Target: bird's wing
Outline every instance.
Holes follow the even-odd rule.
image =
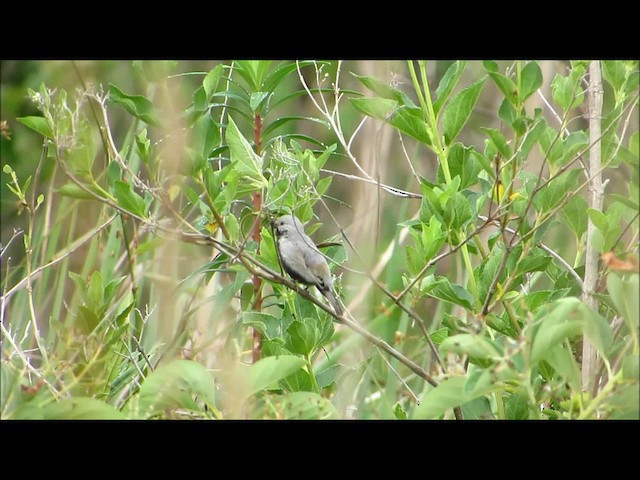
[[[292,243],[287,239],[281,239],[281,251],[285,250],[287,253],[286,257],[282,257],[281,260],[288,274],[297,281],[308,284],[318,284],[314,276],[308,275],[305,273],[309,272],[307,259],[302,250],[298,248],[290,247],[286,245]]]
[[[324,279],[330,279],[331,277],[328,266],[323,256],[318,252],[310,249],[303,252],[305,265],[307,266],[308,271],[313,272],[314,276],[314,283],[322,290],[328,288]]]

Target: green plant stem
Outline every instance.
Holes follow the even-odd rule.
[[[94,354],[83,369],[78,375],[74,377],[72,381],[63,387],[58,393],[60,398],[61,397],[76,386],[80,381],[90,370],[94,365],[100,355],[103,353],[102,346],[99,346]],[[43,400],[38,406],[42,408],[50,403],[55,400],[52,396]]]
[[[496,403],[498,419],[503,420],[507,419],[506,418],[503,399],[502,398],[502,393],[501,391],[497,391],[493,393],[495,398]]]
[[[445,179],[446,184],[449,185],[452,180],[450,170],[448,163],[448,147],[442,144],[440,134],[438,128],[438,120],[435,115],[433,105],[431,99],[426,70],[426,62],[420,61],[420,70],[426,102],[426,107],[429,121],[433,135],[432,141],[440,162]],[[467,273],[471,293],[476,299],[478,290],[475,279],[467,245],[465,243],[461,249],[463,259]],[[460,229],[457,233],[460,238],[465,238],[464,232]]]
[[[522,112],[522,104],[520,100],[522,92],[522,74],[521,76],[522,68],[522,62],[517,60],[516,65],[516,77],[517,87],[516,85],[517,91],[517,102],[516,109],[519,113]]]
[[[581,411],[580,415],[578,417],[579,420],[584,420],[589,419],[592,415],[600,406],[603,401],[612,393],[614,389],[621,381],[623,377],[623,371],[621,370],[616,373],[616,375],[611,379],[607,383],[593,400],[589,404],[587,408]]]
[[[412,60],[410,60],[407,62],[414,88],[425,117],[425,121],[429,122],[429,113],[428,108],[419,83]]]
[[[448,164],[448,148],[442,144],[438,128],[438,120],[435,114],[431,98],[425,61],[418,61],[422,83],[419,82],[412,61],[408,61],[408,65],[414,88],[418,97],[429,131],[430,130],[433,144],[432,149],[436,154],[440,162],[445,179],[445,182],[448,186],[452,180],[450,170]],[[474,275],[467,244],[463,244],[461,248],[462,253],[471,293],[476,299],[478,290]],[[465,238],[464,232],[460,229],[457,233],[460,238]]]
[[[43,362],[47,367],[49,363],[47,350],[43,345],[38,326],[33,295],[33,289],[31,281],[32,273],[33,234],[34,230],[36,207],[36,201],[35,196],[36,188],[35,184],[39,178],[39,173],[46,157],[47,147],[46,141],[42,148],[40,160],[36,170],[35,179],[30,202],[26,202],[26,198],[21,199],[27,204],[28,216],[28,234],[23,237],[25,248],[25,255],[27,275],[27,294],[35,342],[42,356]]]
[[[313,367],[310,354],[307,354],[305,357],[307,369],[310,377],[313,388],[315,393],[320,394],[321,392],[320,388],[317,382],[313,368]]]
[[[479,306],[479,299],[477,295],[478,291],[477,285],[475,279],[467,244],[464,244],[461,249],[461,251],[467,272],[468,279],[468,283],[471,291],[471,293],[476,300],[476,306]]]

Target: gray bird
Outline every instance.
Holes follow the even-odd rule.
[[[327,299],[338,316],[342,316],[342,309],[336,295],[333,285],[332,276],[324,256],[318,250],[311,238],[305,234],[303,225],[297,217],[290,215],[284,215],[273,222],[277,238],[277,245],[281,262],[284,270],[295,280],[306,285],[315,285],[323,296]]]

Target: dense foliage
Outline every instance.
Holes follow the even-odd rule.
[[[241,61],[214,64],[186,62],[4,62],[2,82],[2,302],[1,417],[7,419],[267,418],[271,419],[386,418],[409,419],[639,419],[639,388],[638,157],[638,61],[567,62],[429,62]],[[329,260],[347,313],[338,319],[313,288],[305,289],[282,273],[269,218],[295,212]],[[29,69],[46,76],[59,67],[74,74],[34,85]]]

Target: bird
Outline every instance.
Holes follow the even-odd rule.
[[[281,263],[285,272],[295,280],[306,285],[315,285],[323,296],[327,299],[337,316],[342,316],[342,309],[334,289],[332,276],[324,256],[317,248],[311,238],[304,233],[304,227],[301,221],[294,215],[284,215],[272,222],[277,239],[276,243]]]

